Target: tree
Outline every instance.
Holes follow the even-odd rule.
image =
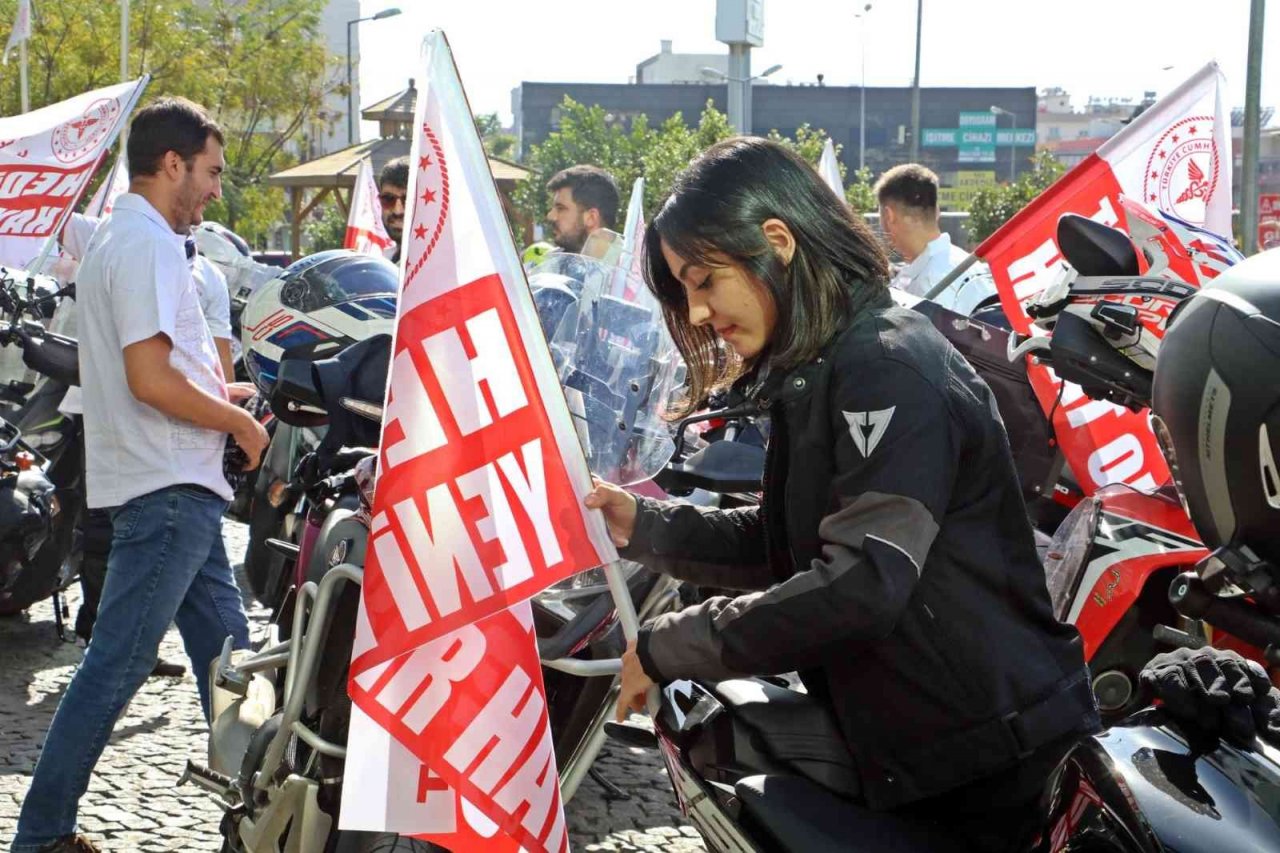
[[[307,254],[326,250],[343,248],[347,225],[347,217],[338,204],[322,205],[322,210],[308,220],[303,231],[302,242]]]
[[[477,114],[475,120],[486,152],[492,156],[502,158],[510,158],[514,152],[517,141],[515,135],[504,131],[497,113]]]
[[[645,176],[644,212],[650,217],[671,189],[678,174],[707,147],[737,134],[725,115],[708,100],[695,127],[687,124],[682,113],[673,114],[656,129],[650,128],[646,115],[636,117],[629,132],[602,107],[581,105],[567,97],[561,105],[561,126],[541,144],[532,148],[525,162],[534,175],[518,187],[515,195],[518,208],[526,218],[540,219],[547,206],[545,184],[556,172],[573,164],[588,163],[608,170],[617,180],[625,203],[635,177]],[[798,128],[793,139],[773,129],[768,137],[791,149],[816,168],[828,136],[826,132],[806,124]],[[869,170],[861,170],[846,191],[846,198],[856,211],[863,211],[876,208]]]
[[[630,130],[599,106],[584,106],[566,96],[561,106],[560,129],[548,136],[541,145],[532,146],[524,164],[532,170],[532,177],[518,185],[512,197],[520,214],[533,221],[540,220],[547,209],[546,183],[560,170],[576,164],[592,164],[609,171],[616,179],[625,197],[635,178],[641,171],[640,158],[652,143],[653,132],[648,126],[647,118],[641,116],[634,121]]]
[[[1050,152],[1038,151],[1030,158],[1031,169],[1021,174],[1015,182],[982,189],[975,193],[969,207],[969,218],[966,228],[968,236],[975,244],[987,238],[1014,215],[1037,197],[1065,172],[1065,166],[1056,160]]]
[[[283,217],[285,205],[282,191],[262,185],[266,176],[298,161],[292,149],[306,150],[310,134],[318,133],[339,117],[323,115],[322,105],[327,93],[341,91],[339,59],[330,56],[319,26],[326,0],[133,0],[130,23],[130,72],[152,74],[143,102],[167,95],[183,95],[205,106],[226,132],[224,199],[209,206],[207,217],[223,222],[252,242],[260,242]],[[34,6],[33,34],[29,45],[32,109],[118,81],[120,20],[118,4],[62,0],[43,0]],[[0,107],[7,115],[18,112],[17,74],[11,75],[15,83],[0,90]],[[0,21],[12,21],[17,0],[0,0]]]

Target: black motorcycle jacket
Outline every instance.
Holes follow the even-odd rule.
[[[917,312],[892,306],[887,295],[857,315],[816,360],[765,380],[756,400],[772,421],[760,507],[714,510],[641,498],[633,537],[622,555],[697,585],[757,591],[734,598],[718,597],[651,621],[640,632],[638,652],[647,674],[658,682],[690,677],[707,680],[798,671],[810,693],[828,699],[858,766],[863,797],[872,808],[887,809],[942,793],[1007,768],[1046,744],[1100,727],[1077,629],[1055,620],[1004,430],[990,390],[952,346]]]

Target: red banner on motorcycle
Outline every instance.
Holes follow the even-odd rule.
[[[424,766],[454,801],[469,803],[500,834],[528,850],[563,850],[567,845],[528,598],[552,583],[617,557],[602,518],[582,505],[592,483],[447,41],[438,31],[425,40],[401,257],[402,281],[362,597],[363,639],[354,647],[349,692],[360,711]],[[343,808],[343,827],[368,829],[379,820],[360,791],[387,782],[392,764],[389,757],[369,769],[370,779],[345,777],[355,811]],[[420,827],[434,840],[454,850],[496,848],[465,820],[443,835],[437,825]]]
[[[1211,63],[1143,113],[1011,219],[974,250],[991,267],[1005,311],[1017,333],[1036,334],[1024,306],[1055,279],[1063,259],[1055,240],[1058,219],[1065,213],[1081,214],[1108,225],[1124,226],[1119,196],[1129,196],[1180,220],[1220,234],[1231,235],[1231,158],[1230,127],[1222,94],[1224,79],[1216,63]],[[1049,368],[1030,358],[1026,369],[1043,408],[1052,417],[1056,438],[1081,487],[1088,494],[1109,483],[1122,483],[1150,491],[1168,479],[1168,470],[1144,413],[1085,397],[1079,386],[1061,381]]]
[[[145,78],[99,89],[23,114],[0,119],[0,264],[28,269],[45,254],[85,189],[104,154],[128,118],[149,79]]]

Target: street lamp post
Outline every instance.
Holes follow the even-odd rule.
[[[920,111],[920,73],[921,51],[922,21],[923,0],[918,0],[917,7],[916,47],[915,52],[915,68],[912,87],[911,120],[912,134],[910,149],[910,158],[913,163],[919,159]]]
[[[355,144],[354,129],[354,92],[352,76],[352,27],[362,21],[379,20],[399,15],[402,11],[398,8],[392,7],[381,11],[373,15],[354,19],[347,22],[346,64],[346,72],[348,92],[348,111],[347,116],[348,146]]]
[[[990,108],[990,112],[996,116],[1005,115],[1011,117],[1011,138],[1010,143],[1011,151],[1010,178],[1011,184],[1016,176],[1016,142],[1017,120],[1016,114],[1012,112],[993,105]]]
[[[859,125],[859,172],[865,167],[865,115],[866,97],[865,93],[866,81],[865,71],[866,67],[866,15],[872,8],[872,3],[866,3],[862,12],[855,14],[855,18],[860,21],[861,37],[861,71]]]
[[[758,75],[744,76],[732,76],[709,66],[703,66],[700,70],[702,74],[720,79],[727,83],[729,90],[728,106],[730,123],[737,129],[739,133],[745,135],[751,133],[751,93],[750,86],[752,81],[770,76],[781,69],[783,65],[775,64]]]

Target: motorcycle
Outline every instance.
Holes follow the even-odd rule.
[[[1162,649],[1210,643],[1264,662],[1263,647],[1244,642],[1225,625],[1209,628],[1202,619],[1179,612],[1168,596],[1170,585],[1208,555],[1171,482],[1153,490],[1140,490],[1121,484],[1108,485],[1080,501],[1058,528],[1045,557],[1046,577],[1057,617],[1079,628],[1104,721],[1124,718],[1140,707],[1137,676],[1145,662]],[[1201,278],[1192,276],[1176,254],[1183,246],[1151,212],[1125,201],[1129,233],[1075,215],[1061,218],[1057,238],[1069,265],[1062,281],[1042,294],[1029,309],[1048,336],[1008,337],[1009,361],[1020,363],[1028,353],[1052,367],[1063,380],[1079,384],[1089,398],[1141,410],[1150,407],[1153,361],[1139,363],[1121,354],[1109,340],[1137,341],[1140,334],[1160,335],[1175,306],[1195,292]],[[1149,269],[1139,270],[1135,243],[1147,250]],[[1106,331],[1096,334],[1094,323],[1104,324]]]
[[[26,453],[37,456],[41,477],[55,489],[49,499],[59,512],[49,514],[50,528],[33,553],[23,560],[23,571],[11,573],[0,596],[0,614],[16,613],[43,598],[55,595],[73,581],[79,572],[74,537],[84,506],[81,464],[82,440],[79,422],[56,411],[68,387],[79,383],[77,341],[46,330],[41,323],[27,318],[31,314],[39,316],[43,306],[60,297],[73,293],[72,287],[50,291],[37,288],[33,276],[26,276],[25,293],[19,276],[10,270],[0,271],[0,309],[8,316],[0,331],[0,345],[21,353],[24,366],[40,379],[37,385],[11,380],[6,389],[10,400],[20,403],[12,424]],[[54,602],[57,632],[62,636],[63,604]]]

